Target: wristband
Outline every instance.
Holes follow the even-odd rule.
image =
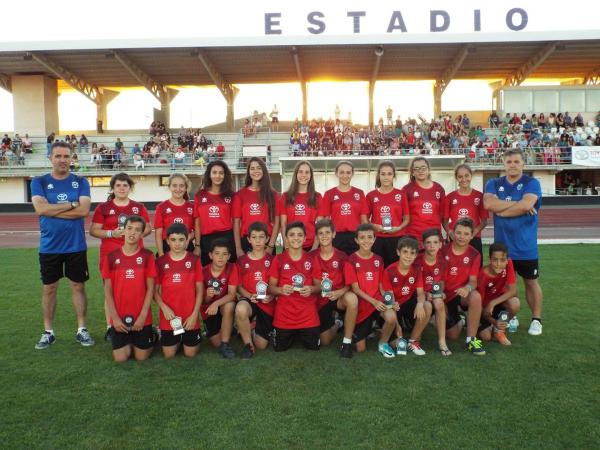
[[[112,238],[112,232],[111,230],[107,230],[106,233],[106,238]]]

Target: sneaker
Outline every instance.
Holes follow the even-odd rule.
[[[54,335],[46,332],[44,332],[41,337],[40,339],[35,346],[36,347],[34,348],[39,350],[48,348],[50,345],[54,343],[56,339]]]
[[[407,355],[407,342],[404,338],[400,338],[397,343],[396,346],[396,355],[400,356],[401,355]]]
[[[111,343],[112,341],[112,332],[113,328],[112,327],[108,327],[106,330],[104,337],[104,340],[107,342]]]
[[[379,343],[378,347],[378,351],[386,358],[394,358],[395,354],[393,350],[389,344],[387,343]]]
[[[231,359],[235,358],[235,353],[229,343],[223,342],[222,342],[219,347],[219,351],[224,358]]]
[[[542,325],[539,321],[534,319],[533,321],[532,319],[530,326],[528,330],[528,334],[535,336],[543,334],[542,333]]]
[[[410,340],[408,346],[408,350],[409,350],[414,354],[418,356],[423,356],[427,353],[420,347],[420,342],[415,340],[414,341]]]
[[[508,339],[504,331],[500,330],[496,330],[494,334],[494,338],[502,345],[509,346],[511,345],[511,341]]]
[[[342,343],[340,351],[340,356],[344,358],[352,358],[353,356],[352,344],[348,343]]]
[[[476,338],[472,338],[466,345],[467,350],[473,354],[474,355],[478,356],[482,356],[486,354],[486,351],[484,350],[482,341]]]
[[[84,328],[76,334],[76,341],[80,343],[81,345],[86,347],[93,346],[95,343],[94,339],[91,336],[86,328]]]
[[[242,360],[243,359],[249,359],[253,357],[254,355],[254,350],[252,346],[253,345],[248,344],[244,345],[244,346],[240,356]]]

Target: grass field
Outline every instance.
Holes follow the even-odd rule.
[[[1,281],[0,368],[2,375],[0,448],[366,448],[598,448],[600,408],[598,341],[598,269],[600,246],[584,245],[541,247],[542,285],[545,293],[544,334],[538,338],[526,335],[530,314],[526,305],[520,316],[521,325],[509,349],[490,343],[486,357],[476,358],[461,350],[462,341],[450,344],[455,354],[446,360],[434,351],[436,340],[433,328],[428,329],[423,343],[428,354],[421,358],[413,356],[384,360],[375,350],[375,341],[369,341],[369,351],[350,360],[339,359],[336,346],[312,353],[297,348],[280,355],[269,350],[248,361],[226,361],[203,341],[199,356],[192,361],[180,357],[168,362],[158,355],[143,363],[130,362],[119,365],[112,362],[110,346],[103,341],[103,318],[100,282],[96,272],[97,249],[90,250],[91,279],[88,285],[90,330],[97,341],[96,347],[84,348],[74,342],[75,323],[67,284],[61,287],[55,327],[57,342],[44,352],[33,349],[42,330],[37,258],[36,250],[0,250]],[[242,344],[236,339],[234,345],[238,351]]]

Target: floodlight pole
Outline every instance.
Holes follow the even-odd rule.
[[[303,75],[298,48],[294,46],[291,52],[296,70],[299,83],[300,83],[302,94],[302,123],[306,125],[308,120],[307,103],[307,83]]]
[[[384,53],[384,50],[382,46],[378,46],[374,51],[375,59],[371,76],[369,83],[368,95],[369,109],[369,113],[368,120],[370,129],[374,127],[374,103],[373,99],[375,86],[381,62],[381,59]]]

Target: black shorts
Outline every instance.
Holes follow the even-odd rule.
[[[85,250],[80,252],[56,254],[43,253],[39,253],[39,259],[41,278],[44,285],[53,284],[65,276],[70,280],[77,283],[83,283],[89,279],[89,274],[87,260],[87,251]]]
[[[460,322],[461,318],[460,314],[461,310],[461,303],[462,297],[457,296],[452,299],[446,303],[447,314],[446,323],[446,329],[450,329]]]
[[[377,320],[381,316],[378,311],[374,311],[371,315],[361,322],[356,324],[354,330],[353,336],[353,340],[355,343],[366,339],[369,334],[373,331],[373,322]]]
[[[484,319],[482,314],[482,316],[478,330],[478,333],[492,326],[492,324],[485,319]],[[499,316],[500,312],[504,310],[503,304],[502,303],[500,304],[495,306],[492,312],[492,317],[497,320]]]
[[[187,330],[182,334],[174,335],[172,330],[161,330],[161,346],[174,346],[183,343],[184,346],[189,347],[194,347],[200,344],[201,340],[201,335],[200,328],[196,330]]]
[[[358,250],[358,245],[355,241],[355,231],[346,231],[344,232],[336,232],[336,235],[332,243],[335,248],[345,253],[349,256]]]
[[[320,346],[320,336],[319,327],[310,327],[312,328],[292,329],[287,329],[275,328],[273,332],[272,339],[273,347],[275,351],[279,352],[288,350],[291,346],[296,338],[298,338],[305,348],[309,350],[319,350]]]
[[[245,298],[240,298],[240,301],[244,301],[248,303],[252,310],[252,316],[250,317],[250,321],[255,320],[255,334],[268,341],[272,334],[273,330],[273,324],[272,326],[273,317],[267,313],[257,306],[257,304],[252,302]]]
[[[337,300],[335,301],[330,301],[322,307],[319,311],[320,329],[320,334],[332,328],[335,323],[334,313],[337,309]]]
[[[233,230],[227,230],[225,231],[217,232],[205,235],[201,235],[200,241],[201,249],[201,261],[202,267],[210,263],[209,253],[210,247],[211,242],[215,239],[225,239],[228,243],[228,247],[230,254],[229,262],[235,263],[237,259],[234,240],[233,235]]]
[[[400,306],[400,310],[396,312],[399,325],[402,329],[402,331],[408,333],[412,331],[417,320],[414,318],[415,310],[417,303],[417,298],[416,294],[412,294],[414,295],[408,300]]]
[[[397,247],[398,241],[401,237],[376,237],[376,239],[372,249],[373,252],[378,255],[382,258],[384,263],[384,267],[387,267],[391,264],[398,261],[399,257],[397,253]]]
[[[522,278],[531,280],[539,278],[539,259],[533,259],[531,260],[513,260],[513,265],[515,270]]]
[[[209,316],[205,319],[203,321],[206,331],[206,338],[210,338],[218,334],[219,334],[221,328],[222,318],[220,311],[217,311],[216,315]]]
[[[481,257],[480,260],[480,267],[483,267],[483,257],[484,259],[483,252],[483,248],[482,241],[480,237],[475,237],[470,241],[470,245],[478,251]]]
[[[152,325],[145,325],[141,331],[131,331],[128,333],[117,332],[112,326],[111,329],[111,340],[113,351],[124,347],[128,345],[132,345],[137,348],[144,350],[154,347],[154,339]]]

